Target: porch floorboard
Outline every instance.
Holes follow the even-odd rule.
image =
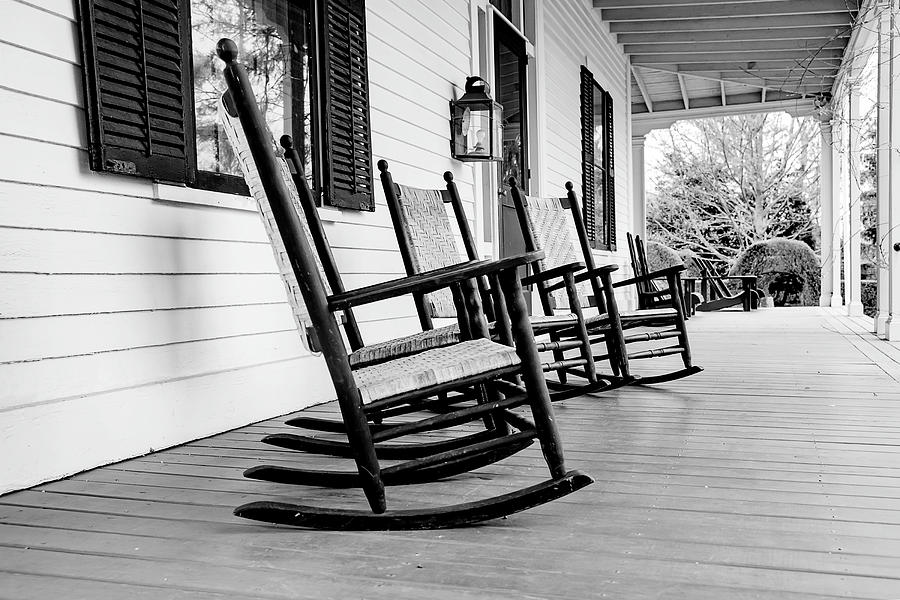
[[[524,598],[628,598],[745,599],[900,598],[900,352],[897,347],[872,340],[858,320],[839,318],[823,309],[774,309],[748,313],[727,311],[699,315],[689,322],[697,362],[707,370],[697,376],[651,388],[632,387],[597,396],[584,396],[555,405],[570,466],[591,474],[597,483],[562,500],[476,527],[443,531],[371,533],[314,531],[267,526],[237,519],[230,512],[236,505],[263,498],[365,505],[360,492],[297,488],[243,479],[242,469],[264,463],[326,467],[332,462],[264,445],[258,441],[265,433],[290,430],[283,417],[0,497],[0,599],[65,598],[105,599],[334,598],[409,599]],[[456,503],[504,493],[548,476],[535,446],[496,465],[450,481],[387,491],[390,508]],[[636,373],[678,364],[676,358],[637,362]],[[335,413],[332,404],[304,412]]]

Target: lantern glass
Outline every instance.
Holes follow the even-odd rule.
[[[470,93],[467,86],[467,93],[458,100],[450,102],[451,114],[451,143],[452,155],[455,159],[463,161],[486,161],[499,160],[501,156],[502,136],[502,106],[492,100],[485,91]]]

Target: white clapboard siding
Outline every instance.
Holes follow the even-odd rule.
[[[69,231],[124,234],[238,242],[269,243],[258,213],[239,210],[225,210],[197,204],[165,203],[146,198],[53,187],[38,187],[28,184],[0,181],[0,226]]]
[[[149,180],[89,170],[76,0],[5,0],[0,28],[0,244],[0,454],[0,493],[328,400],[334,395],[321,358],[309,355],[299,343],[267,240],[251,201],[226,195],[163,186],[160,192]],[[465,0],[367,0],[372,100],[373,158],[387,158],[397,181],[418,187],[443,188],[442,172],[451,169],[473,216],[474,168],[449,159],[448,100],[459,95],[471,61],[469,9]],[[347,289],[404,275],[383,193],[376,178],[376,211],[372,213],[322,208],[321,214]],[[410,297],[360,307],[356,312],[366,341],[378,341],[419,328]]]
[[[123,389],[180,378],[208,374],[307,355],[295,331],[284,331],[210,340],[194,341],[155,347],[137,348],[120,351],[0,365],[0,389],[4,390],[0,405],[1,410],[37,403],[59,401],[88,394]],[[52,372],[54,377],[45,377],[46,372]]]
[[[295,326],[290,307],[285,303],[200,308],[55,316],[24,319],[0,319],[0,337],[4,342],[0,347],[0,364],[84,355],[187,342],[232,337],[262,332],[281,332],[294,330]]]
[[[39,51],[54,58],[74,64],[81,64],[81,58],[78,46],[78,26],[70,12],[74,3],[68,0],[48,0],[42,4],[46,7],[54,6],[63,12],[55,12],[48,10],[35,10],[41,3],[32,2],[26,3],[4,0],[0,25],[0,38],[7,43],[34,50],[33,32],[40,31],[43,38]]]
[[[9,319],[64,315],[83,315],[117,312],[248,305],[272,303],[286,303],[284,286],[279,275],[273,273],[259,274],[183,274],[163,275],[141,274],[114,275],[108,274],[70,274],[0,273],[0,318]]]
[[[606,25],[602,23],[598,12],[586,0],[560,0],[545,3],[545,49],[543,54],[546,62],[545,95],[547,107],[545,141],[547,149],[546,163],[547,177],[544,188],[552,193],[556,190],[563,190],[566,181],[573,181],[580,191],[581,177],[580,71],[582,64],[589,68],[600,85],[612,95],[614,109],[615,183],[616,193],[617,253],[598,252],[598,257],[625,265],[627,253],[625,233],[632,228],[631,206],[627,198],[628,156],[629,144],[627,126],[628,113],[627,96],[626,60]]]
[[[0,413],[0,455],[4,458],[0,472],[0,493],[84,470],[89,465],[104,464],[116,458],[139,455],[295,410],[335,394],[321,360],[306,358],[286,360],[193,377],[184,378],[97,394]]]

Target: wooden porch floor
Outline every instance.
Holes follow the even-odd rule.
[[[323,532],[261,526],[232,517],[231,508],[246,501],[301,493],[322,503],[335,491],[294,489],[242,479],[241,469],[257,464],[301,459],[258,442],[262,434],[284,428],[280,418],[0,498],[0,598],[130,599],[285,598],[457,599],[476,598],[630,598],[745,599],[900,598],[900,351],[869,340],[856,323],[835,318],[818,309],[776,309],[749,314],[734,312],[701,315],[690,321],[697,360],[707,371],[694,377],[654,388],[631,387],[599,397],[582,397],[556,406],[570,465],[593,475],[597,483],[560,501],[481,526],[447,531],[375,533]],[[417,489],[389,488],[389,505],[457,502],[499,493],[545,477],[536,448],[478,473]]]

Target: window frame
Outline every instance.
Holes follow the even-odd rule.
[[[194,12],[191,0],[77,0],[80,29],[84,101],[90,170],[127,175],[160,184],[249,197],[249,191],[241,175],[199,169],[198,134],[194,54]],[[371,101],[368,70],[367,1],[363,0],[285,0],[284,17],[279,19],[278,28],[286,32],[285,49],[293,54],[295,44],[304,43],[309,81],[303,93],[290,89],[292,100],[283,109],[295,137],[309,113],[310,175],[318,204],[363,211],[375,211],[375,170],[372,156]]]
[[[319,69],[321,57],[320,41],[321,37],[320,4],[317,0],[300,0],[307,4],[309,34],[312,60],[309,61],[310,75],[310,131],[313,138],[313,150],[311,157],[314,184],[312,187],[317,207],[322,205],[322,152],[321,145],[324,141],[320,119],[320,92]],[[195,122],[193,131],[194,137],[193,152],[189,159],[192,163],[191,167],[196,175],[195,183],[191,187],[201,190],[247,196],[251,195],[242,175],[203,170],[198,167],[197,144],[197,130]],[[194,97],[193,79],[195,71],[193,61],[193,47],[191,43],[189,68],[191,81],[190,92],[190,105],[196,117],[196,105]],[[191,0],[183,0],[186,9],[189,31],[193,32],[193,15],[191,9]],[[288,44],[292,42],[297,24],[285,24],[288,35]],[[296,99],[292,98],[291,113],[296,107]],[[289,134],[296,140],[296,130]],[[289,4],[298,0],[284,0]]]
[[[581,66],[582,175],[582,191],[584,220],[591,247],[596,250],[613,251],[617,250],[616,239],[615,191],[614,168],[614,113],[611,96],[597,81],[587,67]],[[598,93],[600,98],[600,123],[602,139],[600,145],[600,157],[597,156],[597,146],[594,142],[598,113],[595,109],[596,100]],[[600,173],[599,182],[597,176],[598,169]]]

